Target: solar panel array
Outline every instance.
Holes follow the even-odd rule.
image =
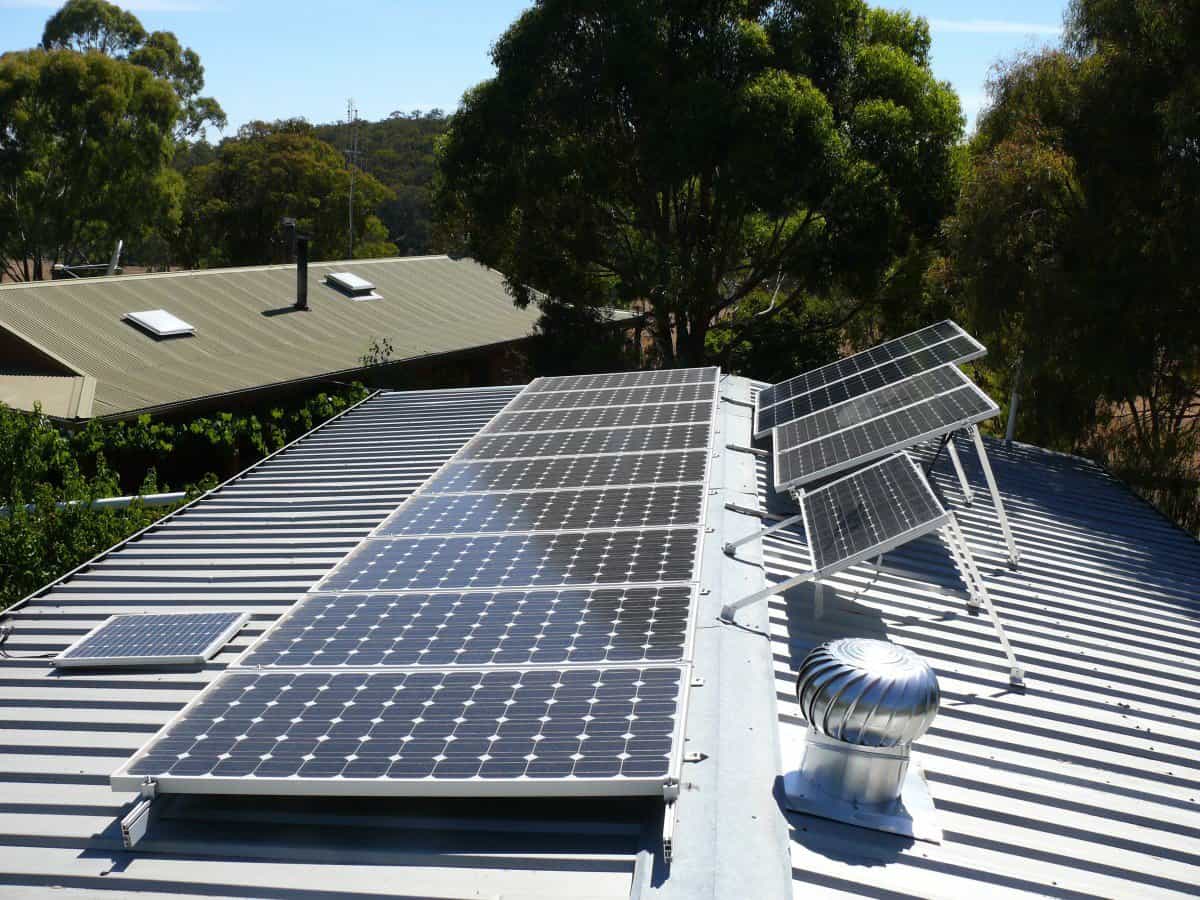
[[[715,368],[536,380],[254,644],[233,668],[191,704],[111,780],[121,790],[152,776],[164,790],[367,795],[608,794],[658,793],[681,761],[680,741],[717,389]]]
[[[985,348],[952,321],[946,320],[936,324],[834,362],[764,389],[757,398],[755,437],[763,437],[773,428],[800,417],[939,366],[962,363],[985,355]]]
[[[233,612],[124,615],[111,617],[53,659],[52,664],[57,667],[125,667],[200,664],[207,660],[239,630],[248,618],[245,614]]]
[[[853,562],[880,554],[889,548],[941,527],[949,518],[915,464],[905,454],[897,454],[805,494],[802,501],[809,544],[812,550],[814,569],[818,572],[837,570]]]

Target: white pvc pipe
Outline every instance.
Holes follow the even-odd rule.
[[[170,505],[185,499],[187,495],[183,492],[172,492],[146,495],[136,495],[102,498],[91,501],[88,505],[92,508],[99,509],[115,509],[128,507],[136,500],[140,500],[144,506],[151,507]],[[87,501],[63,501],[56,503],[56,507],[61,509],[80,504]],[[0,517],[9,517],[11,513],[8,507],[0,507]],[[26,504],[25,509],[30,512],[36,511],[36,504]]]

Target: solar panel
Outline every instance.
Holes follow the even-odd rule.
[[[957,339],[962,354],[953,361],[964,362],[986,354],[986,349],[952,321],[946,320],[841,359],[769,387],[760,393],[758,400],[761,409],[858,373],[899,359],[940,343]]]
[[[640,405],[656,403],[697,402],[711,397],[712,384],[697,383],[647,387],[612,388],[521,394],[506,408],[506,412],[577,408]]]
[[[247,652],[238,667],[429,667],[556,664],[640,663],[683,659],[692,590],[690,586],[668,587],[398,594],[394,593],[310,594]]]
[[[426,490],[431,493],[451,493],[505,490],[528,490],[593,486],[647,484],[703,481],[707,463],[707,451],[678,452],[556,458],[531,464],[528,460],[486,461],[467,461],[446,466],[428,484]]]
[[[319,585],[322,591],[378,590],[383,591],[647,584],[688,582],[692,577],[699,538],[695,527],[660,530],[421,538],[378,538],[365,541]]]
[[[717,369],[543,379],[526,390],[387,519],[111,780],[118,791],[152,777],[163,791],[336,794],[660,794],[682,759],[678,730],[690,665],[686,660],[694,617],[717,388]]]
[[[357,796],[440,794],[659,794],[676,757],[684,680],[681,667],[582,668],[515,671],[284,672],[227,672],[111,778],[116,790],[133,790],[151,776],[162,790],[275,794],[304,793]]]
[[[579,390],[608,389],[645,386],[658,387],[683,384],[715,383],[719,372],[716,367],[617,373],[536,378],[526,389],[526,393],[537,393]]]
[[[779,428],[782,443],[781,450],[821,438],[834,432],[877,418],[959,388],[968,386],[972,383],[955,365],[947,365],[855,397],[797,419]]]
[[[805,484],[992,417],[998,413],[998,407],[974,385],[970,385],[803,444],[798,444],[799,437],[795,422],[776,429],[774,438],[775,486],[778,491]]]
[[[755,438],[765,436],[772,428],[801,417],[925,372],[970,358],[968,351],[977,346],[973,339],[963,336],[940,344],[826,384],[807,392],[799,393],[770,407],[765,406],[760,402],[756,408]]]
[[[712,415],[712,403],[706,402],[597,408],[563,411],[544,411],[524,413],[502,413],[485,429],[486,434],[564,430],[615,428],[639,426],[658,426],[697,422],[710,422]]]
[[[702,484],[671,485],[548,491],[528,493],[494,493],[446,495],[416,494],[377,529],[377,535],[404,536],[658,527],[695,524],[701,521],[703,492]]]
[[[812,550],[814,569],[819,573],[842,568],[854,561],[870,558],[946,524],[948,516],[915,464],[903,454],[898,454],[805,494],[802,499],[808,542]]]
[[[555,431],[479,436],[464,448],[459,459],[491,459],[545,457],[621,453],[638,453],[673,450],[706,449],[709,443],[709,424],[705,422],[650,428],[641,427],[565,432]]]
[[[186,613],[172,614],[119,615],[110,618],[51,660],[55,667],[136,667],[201,664],[210,658],[242,628],[250,616],[240,613]]]

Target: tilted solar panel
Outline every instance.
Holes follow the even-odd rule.
[[[912,354],[853,374],[803,393],[799,393],[770,407],[764,407],[760,402],[756,409],[755,437],[765,436],[772,428],[828,407],[934,369],[973,358],[971,352],[977,345],[972,338],[965,336],[940,343]]]
[[[947,365],[851,398],[781,425],[778,429],[782,442],[781,450],[813,441],[849,427],[854,426],[963,387],[973,384],[955,365]]]
[[[50,661],[55,667],[135,667],[202,664],[210,658],[236,634],[250,617],[246,614],[233,612],[126,615],[113,616]]]
[[[799,443],[801,436],[796,422],[775,429],[774,443],[775,489],[781,491],[817,480],[992,417],[1000,411],[996,404],[972,384],[806,443]]]
[[[948,516],[917,467],[906,455],[897,454],[805,494],[802,499],[808,541],[813,554],[813,565],[818,574],[843,568],[854,561],[870,558],[946,524]]]
[[[766,408],[800,394],[806,393],[839,380],[915,353],[943,342],[965,338],[967,343],[960,342],[964,355],[952,361],[963,362],[984,355],[987,350],[950,319],[940,322],[820,367],[769,387],[760,393],[758,401],[759,408]]]

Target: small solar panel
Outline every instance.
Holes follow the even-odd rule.
[[[538,393],[562,391],[605,389],[708,383],[715,383],[719,371],[716,367],[703,368],[664,370],[537,378],[525,389],[530,393]]]
[[[485,430],[485,434],[618,428],[641,426],[659,426],[687,423],[710,422],[713,412],[711,400],[706,402],[594,408],[562,411],[543,411],[524,413],[503,413],[496,417]]]
[[[943,342],[965,338],[967,343],[962,345],[965,355],[952,361],[965,362],[985,354],[987,350],[950,319],[935,324],[841,359],[764,389],[758,397],[759,408],[765,408],[800,394],[806,393],[828,384],[915,353]]]
[[[965,336],[938,344],[915,353],[851,375],[804,393],[799,393],[770,407],[759,404],[756,408],[755,437],[762,437],[773,428],[812,413],[932,370],[960,362],[969,357],[968,351],[977,346],[973,339]]]
[[[415,494],[378,528],[377,535],[404,536],[638,528],[699,524],[702,512],[703,486],[692,484],[525,492],[440,495]]]
[[[688,582],[694,577],[699,535],[694,527],[658,530],[457,537],[407,538],[378,538],[365,541],[319,585],[321,591],[377,590],[382,591],[576,586],[675,583]]]
[[[395,593],[310,594],[238,661],[238,667],[424,667],[665,662],[683,659],[692,590],[690,586],[667,587],[399,594]]]
[[[57,667],[134,667],[201,664],[210,658],[242,628],[250,616],[240,613],[186,613],[172,614],[118,615],[110,618],[50,661]]]
[[[477,671],[315,672],[226,672],[111,779],[114,789],[135,790],[146,777],[154,778],[162,790],[267,794],[380,795],[448,794],[447,783],[464,783],[457,794],[561,795],[568,783],[573,794],[659,794],[672,767],[681,715],[683,672],[678,666]]]
[[[423,489],[429,493],[452,493],[486,491],[505,491],[686,482],[703,482],[708,456],[704,450],[687,452],[651,453],[603,456],[563,457],[531,463],[526,459],[499,461],[469,461],[447,465]]]
[[[946,524],[948,516],[915,464],[903,454],[898,454],[805,494],[802,499],[808,542],[812,550],[814,568],[818,573],[842,568],[855,561],[870,558]]]
[[[709,442],[709,424],[704,422],[651,428],[625,428],[579,431],[553,431],[495,435],[482,435],[474,439],[460,454],[460,459],[494,459],[567,456],[602,454],[635,453],[676,450],[707,449]]]
[[[779,428],[781,438],[784,442],[780,450],[821,438],[840,430],[854,426],[963,387],[973,384],[955,365],[947,365],[852,398],[797,419]]]

